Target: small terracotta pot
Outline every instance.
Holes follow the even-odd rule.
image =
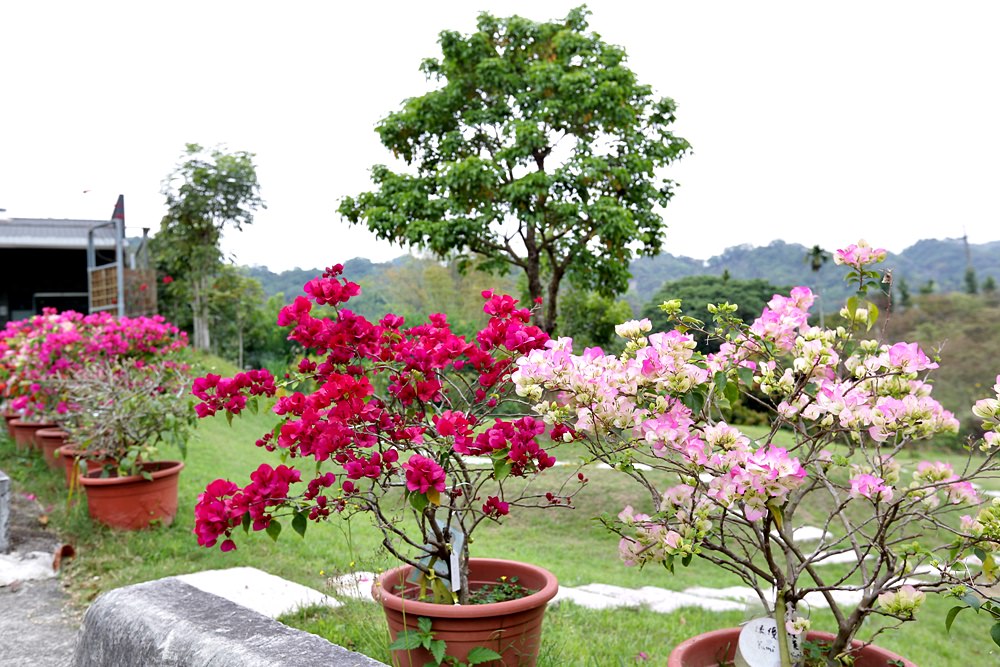
[[[667,667],[718,667],[721,659],[722,664],[731,664],[735,657],[741,628],[727,628],[691,637],[675,647],[668,658]],[[913,663],[892,652],[874,645],[868,645],[853,654],[855,658],[854,667],[886,667],[891,660],[896,660],[906,667],[917,667]],[[806,636],[811,640],[832,641],[836,636],[826,632],[810,631]],[[858,648],[862,643],[856,640],[852,644]]]
[[[185,464],[179,461],[155,461],[140,464],[143,470],[151,474],[153,480],[148,480],[140,475],[121,477],[100,477],[100,472],[91,472],[79,477],[79,482],[85,490],[88,502],[88,510],[91,518],[110,527],[128,530],[140,530],[156,522],[167,527],[171,524],[177,512],[179,475]]]
[[[62,447],[67,444],[68,433],[58,428],[48,428],[38,430],[35,434],[35,439],[41,450],[44,458],[49,467],[53,469],[62,469],[64,465],[62,456],[58,455],[58,450]]]
[[[482,663],[484,667],[533,667],[536,663],[541,637],[541,627],[547,603],[557,594],[558,584],[554,575],[542,568],[523,562],[475,558],[470,560],[470,589],[499,581],[501,577],[516,577],[519,584],[536,593],[514,600],[486,604],[460,605],[436,604],[409,599],[406,594],[416,590],[416,583],[406,581],[413,568],[409,565],[388,570],[373,583],[372,596],[383,606],[393,641],[405,629],[417,630],[419,617],[431,618],[435,638],[446,642],[446,654],[464,662],[470,650],[480,645],[500,653],[503,660]],[[412,650],[393,651],[393,662],[401,667],[421,666],[434,660],[431,654],[423,648]],[[404,592],[402,596],[396,593],[401,587]]]
[[[107,466],[113,465],[117,462],[111,458],[95,459],[84,458],[82,451],[72,444],[67,444],[57,449],[57,454],[62,460],[62,465],[65,470],[67,488],[72,489],[78,486],[78,480],[81,470],[85,468],[87,473],[98,471]]]
[[[11,424],[12,421],[21,417],[20,413],[12,410],[8,410],[3,413],[3,415],[8,434],[12,440],[14,437],[14,432],[13,427]]]
[[[37,447],[35,436],[36,431],[49,428],[55,428],[56,424],[49,422],[37,421],[28,421],[18,418],[8,422],[13,429],[13,435],[17,448],[22,450]]]

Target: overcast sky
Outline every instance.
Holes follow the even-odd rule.
[[[422,58],[440,55],[436,37],[443,28],[471,32],[478,11],[548,20],[562,17],[579,2],[550,1],[458,2],[224,2],[112,3],[5,2],[0,8],[0,206],[8,217],[109,219],[119,192],[125,195],[129,234],[157,229],[164,210],[160,186],[189,141],[254,152],[267,207],[242,234],[228,234],[223,247],[241,263],[278,269],[321,267],[358,256],[384,261],[404,252],[343,223],[335,209],[341,197],[368,189],[370,165],[392,161],[372,130],[377,121],[428,86],[417,68]],[[704,258],[738,244],[765,245],[775,239],[835,249],[862,238],[896,252],[923,238],[968,237],[974,244],[1000,239],[997,193],[1000,176],[999,2],[751,2],[620,2],[589,1],[592,30],[625,49],[640,80],[678,103],[676,133],[689,140],[695,150],[667,172],[681,185],[666,212],[666,252]]]

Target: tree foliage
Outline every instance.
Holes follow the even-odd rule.
[[[634,315],[631,307],[627,302],[611,298],[592,291],[571,288],[561,297],[559,316],[560,335],[571,337],[574,342],[574,349],[581,351],[588,347],[600,347],[607,353],[619,353],[625,348],[625,340],[616,334],[615,326],[623,322],[633,319]]]
[[[738,305],[737,316],[747,324],[752,323],[767,303],[775,294],[787,290],[760,279],[742,280],[726,279],[716,276],[692,276],[664,284],[642,311],[643,316],[650,319],[654,331],[665,331],[674,327],[667,315],[658,307],[665,301],[680,299],[685,314],[702,321],[711,328],[713,316],[707,309],[708,304],[732,303]],[[707,340],[703,334],[693,332],[700,352],[707,353],[718,351],[718,343]]]
[[[564,20],[540,24],[520,17],[498,18],[482,12],[474,34],[440,33],[441,59],[425,59],[420,70],[442,86],[424,95],[409,99],[376,126],[382,143],[411,168],[400,173],[378,164],[371,169],[376,190],[343,199],[338,210],[352,224],[364,224],[379,237],[429,250],[441,257],[462,256],[463,268],[474,261],[482,269],[502,274],[514,266],[525,272],[531,297],[546,300],[539,324],[551,332],[555,327],[559,289],[565,278],[577,286],[611,296],[627,290],[629,262],[635,255],[655,255],[662,247],[665,225],[657,209],[670,201],[674,184],[657,173],[690,147],[669,130],[676,109],[673,99],[656,97],[626,65],[625,51],[588,32],[587,10],[574,8]]]
[[[243,225],[251,224],[256,210],[265,206],[259,194],[259,187],[252,154],[245,152],[226,153],[220,149],[206,149],[197,144],[187,144],[182,161],[163,183],[162,192],[166,199],[167,212],[151,245],[158,269],[175,280],[171,292],[183,296],[190,306],[193,329],[192,342],[197,349],[210,350],[209,318],[211,285],[222,264],[222,254],[219,246],[223,229],[228,225],[240,231]]]

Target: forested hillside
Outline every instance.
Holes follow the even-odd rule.
[[[825,303],[838,304],[850,295],[842,279],[843,272],[829,260],[814,272],[806,256],[810,250],[801,245],[775,241],[766,246],[735,246],[705,261],[664,253],[656,257],[638,259],[631,264],[632,278],[629,291],[624,297],[635,313],[641,312],[664,283],[698,275],[722,276],[728,272],[729,277],[740,280],[761,279],[778,286],[806,285],[823,294]],[[966,274],[969,267],[973,269],[977,289],[1000,280],[1000,242],[968,245],[968,256],[962,239],[921,240],[898,254],[890,254],[883,266],[892,269],[896,292],[893,298],[900,299],[900,289],[913,294],[966,292],[968,287]],[[386,263],[374,263],[361,257],[345,262],[345,274],[351,279],[379,290],[387,287],[393,276],[401,277],[400,268],[414,262],[423,263],[429,261],[403,256]],[[305,282],[322,272],[321,268],[274,273],[263,267],[248,268],[249,275],[260,280],[267,296],[283,293],[287,296],[298,294]],[[496,289],[517,284],[517,276],[508,276],[504,279],[494,279]]]

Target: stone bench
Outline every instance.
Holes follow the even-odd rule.
[[[194,587],[174,577],[162,579],[116,589],[99,596],[85,614],[72,664],[76,667],[145,667],[152,664],[173,667],[250,667],[321,665],[325,667],[385,667],[383,663],[331,643],[315,635],[294,629],[236,603]]]

